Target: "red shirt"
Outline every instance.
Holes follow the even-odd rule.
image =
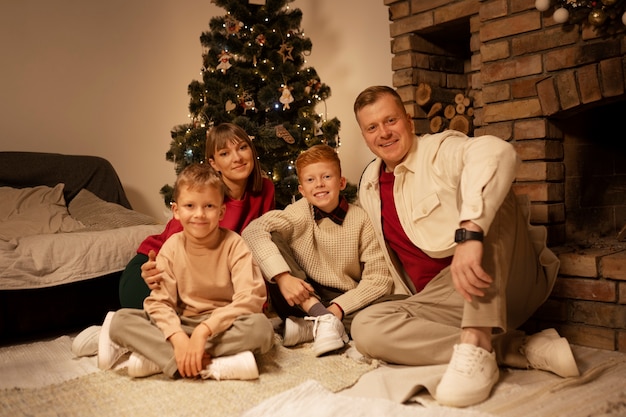
[[[452,256],[438,259],[429,256],[411,242],[401,225],[396,209],[393,193],[393,189],[395,178],[394,174],[385,172],[382,168],[380,176],[380,190],[383,232],[385,240],[398,257],[405,271],[408,275],[415,286],[416,292],[420,292],[430,281],[435,276],[443,269],[449,265],[452,260]]]
[[[249,223],[266,212],[275,208],[275,192],[273,183],[268,179],[264,177],[261,193],[255,193],[246,192],[243,199],[239,200],[233,200],[226,196],[224,203],[226,207],[224,218],[220,222],[220,226],[240,234]],[[152,235],[146,238],[139,246],[137,253],[148,255],[149,251],[154,250],[157,254],[165,241],[172,235],[183,230],[182,225],[178,220],[172,218],[166,225],[165,229],[160,235]]]

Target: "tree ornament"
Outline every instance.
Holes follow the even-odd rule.
[[[286,85],[284,85],[281,89],[282,93],[280,99],[279,97],[279,101],[283,104],[283,110],[291,109],[290,108],[289,104],[293,102],[295,100],[294,99],[291,93],[292,88]]]
[[[295,143],[295,139],[293,137],[289,132],[284,126],[284,125],[280,124],[275,127],[276,136],[284,140],[286,143],[291,144]]]
[[[255,102],[251,93],[249,92],[244,92],[243,96],[242,96],[240,105],[244,110],[244,116],[249,111],[256,112]]]
[[[234,56],[227,51],[223,50],[220,55],[219,58],[219,63],[216,68],[221,71],[225,74],[228,69],[233,66],[230,63],[230,59]]]
[[[264,46],[266,42],[266,38],[264,34],[260,34],[256,36],[255,40],[258,45],[263,46]]]
[[[283,42],[279,51],[278,52],[282,57],[284,63],[288,60],[294,61],[293,60],[292,53],[293,47]]]
[[[598,27],[596,26],[601,26],[606,20],[607,16],[605,12],[603,10],[599,9],[593,9],[589,14],[588,16],[588,20],[591,25]]]
[[[243,26],[243,22],[239,21],[233,17],[229,15],[227,15],[225,19],[225,25],[227,34],[232,35],[238,35],[240,30]]]
[[[311,79],[307,81],[307,85],[304,90],[305,94],[309,95],[313,94],[317,92],[321,86],[321,82],[319,80],[315,79]]]
[[[225,104],[225,110],[226,112],[230,112],[236,109],[236,104],[230,100],[226,100],[228,101]]]
[[[322,128],[323,124],[322,120],[320,118],[320,120],[315,122],[315,136],[322,136],[323,134]]]

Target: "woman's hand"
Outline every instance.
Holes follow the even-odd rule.
[[[141,276],[150,290],[156,289],[160,289],[160,282],[162,281],[161,270],[157,269],[156,264],[156,254],[154,250],[150,250],[148,256],[149,259],[141,266]]]

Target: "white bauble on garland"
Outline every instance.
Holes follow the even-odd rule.
[[[535,0],[535,5],[536,9],[542,12],[546,11],[550,8],[551,2],[551,0]]]
[[[553,18],[555,22],[560,23],[564,23],[568,21],[569,17],[569,12],[567,9],[563,8],[559,8],[554,11]]]

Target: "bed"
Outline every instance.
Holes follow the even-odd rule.
[[[153,218],[133,210],[115,169],[106,159],[95,156],[72,155],[32,152],[0,152],[0,344],[80,329],[89,325],[101,323],[107,311],[119,308],[118,287],[121,272],[145,236],[162,232],[163,226]]]

